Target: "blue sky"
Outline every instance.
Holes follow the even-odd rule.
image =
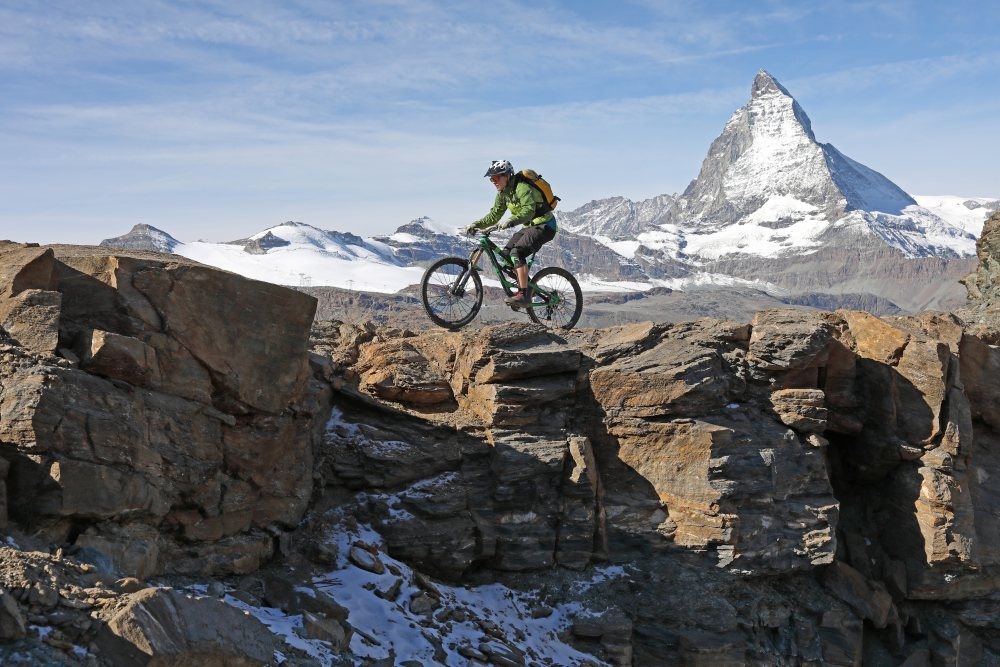
[[[0,10],[0,238],[39,242],[96,243],[144,221],[185,240],[237,240],[289,219],[365,236],[386,233],[420,215],[460,227],[487,212],[494,193],[482,174],[491,160],[502,157],[544,173],[569,211],[594,199],[620,195],[634,200],[683,191],[732,112],[746,103],[756,71],[766,69],[792,93],[809,115],[818,140],[883,173],[913,195],[1000,196],[995,162],[1000,150],[1000,49],[995,38],[1000,3],[899,0],[784,1],[551,0],[474,2],[441,0],[285,1],[7,0]]]

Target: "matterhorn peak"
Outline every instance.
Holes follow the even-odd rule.
[[[698,177],[683,194],[689,203],[688,210],[697,226],[714,226],[735,224],[753,215],[757,221],[773,226],[786,226],[806,217],[833,222],[852,210],[875,211],[894,214],[915,203],[911,197],[882,175],[846,157],[831,145],[819,143],[814,136],[808,116],[791,94],[768,72],[762,69],[756,74],[748,103],[733,113],[720,136],[712,143]]]
[[[751,90],[751,98],[755,99],[768,94],[781,94],[790,98],[792,96],[767,70],[761,69],[757,74],[753,82]]]
[[[761,113],[769,112],[772,116],[775,110],[780,110],[792,125],[789,129],[776,125],[772,125],[779,133],[788,134],[790,129],[793,133],[801,130],[811,141],[816,142],[811,126],[811,122],[805,112],[787,89],[777,81],[775,77],[762,68],[756,76],[751,87],[751,98],[748,107]],[[800,127],[793,127],[796,123]]]

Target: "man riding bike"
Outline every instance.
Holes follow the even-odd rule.
[[[503,229],[521,225],[525,225],[511,237],[504,249],[513,259],[515,273],[520,290],[507,299],[508,305],[523,306],[531,304],[531,296],[529,287],[527,259],[555,236],[557,229],[555,216],[546,204],[544,196],[540,191],[521,178],[516,177],[511,163],[505,159],[492,162],[486,174],[498,192],[493,205],[484,217],[466,227],[466,234],[474,234],[478,229],[496,225],[509,209],[510,217],[498,226]]]

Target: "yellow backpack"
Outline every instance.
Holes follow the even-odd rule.
[[[538,173],[531,169],[525,169],[515,173],[514,178],[521,180],[533,186],[543,194],[544,203],[536,205],[535,216],[538,217],[547,213],[555,209],[561,198],[554,195],[550,184]]]

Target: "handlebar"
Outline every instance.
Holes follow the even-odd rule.
[[[483,228],[478,229],[473,233],[479,235],[488,237],[491,233],[500,229],[501,229],[500,225],[493,225]],[[467,234],[468,236],[472,236],[474,234]]]

